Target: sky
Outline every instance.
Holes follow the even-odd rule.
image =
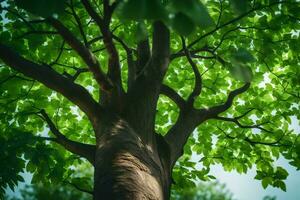
[[[255,169],[249,170],[247,174],[240,174],[234,171],[230,172],[225,172],[220,165],[216,165],[211,168],[211,174],[215,176],[221,183],[225,183],[227,187],[234,195],[237,200],[261,200],[265,195],[274,196],[278,198],[275,200],[300,200],[300,171],[297,171],[296,168],[288,164],[288,161],[281,157],[275,163],[276,166],[280,166],[284,168],[288,171],[289,175],[285,181],[287,188],[286,193],[278,188],[274,188],[269,186],[264,190],[261,184],[261,181],[254,179],[256,173]],[[294,130],[294,132],[300,134],[300,127],[299,122],[296,117],[293,116],[289,128]]]
[[[233,193],[235,199],[240,200],[262,200],[264,196],[276,196],[277,198],[276,200],[300,200],[300,171],[296,171],[294,167],[290,166],[287,161],[282,158],[280,158],[276,164],[283,167],[288,171],[289,175],[285,182],[287,187],[286,193],[278,188],[274,188],[269,186],[264,190],[261,184],[261,181],[254,179],[256,173],[254,169],[250,170],[247,174],[239,174],[235,171],[229,172],[225,172],[221,166],[215,166],[211,167],[211,174],[217,177],[218,181],[225,184],[228,189]]]

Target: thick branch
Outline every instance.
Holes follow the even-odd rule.
[[[60,132],[52,121],[46,113],[45,110],[42,110],[39,112],[44,120],[48,125],[51,132],[55,135],[56,139],[56,142],[63,146],[65,149],[73,153],[83,157],[93,164],[94,164],[95,152],[95,145],[91,145],[85,144],[78,142],[70,140],[66,137]]]
[[[118,52],[113,41],[113,37],[111,31],[109,30],[109,26],[111,18],[112,13],[114,8],[110,6],[108,1],[106,0],[103,2],[104,6],[104,18],[101,17],[93,8],[88,0],[81,0],[81,1],[89,15],[92,17],[99,27],[102,34],[104,44],[109,55],[109,62],[108,75],[110,79],[120,87],[122,86],[121,81],[121,72]]]
[[[99,110],[100,108],[96,101],[93,99],[86,89],[64,77],[49,67],[44,65],[40,65],[26,59],[22,57],[7,46],[0,43],[0,57],[4,63],[15,70],[24,74],[24,75],[34,79],[40,82],[49,88],[63,95],[71,101],[76,105],[84,112],[85,112],[92,122],[95,122],[94,117],[99,114]]]
[[[183,149],[189,137],[197,126],[202,123],[205,119],[202,111],[196,110],[189,107],[189,109],[187,109],[181,110],[178,118],[176,122],[173,127],[169,130],[165,137],[166,142],[169,144],[171,151],[171,167],[173,167],[178,158],[183,154]]]
[[[98,61],[91,51],[87,48],[69,31],[62,23],[57,20],[53,18],[50,18],[46,21],[50,24],[55,28],[68,44],[78,53],[88,66],[90,71],[93,73],[95,79],[104,91],[108,91],[112,88],[112,84],[110,80],[106,77],[105,73],[101,70],[100,65]]]
[[[138,43],[137,48],[137,73],[139,73],[145,67],[149,60],[151,56],[149,41],[150,40],[146,39]]]

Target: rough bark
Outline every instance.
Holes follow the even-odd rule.
[[[148,199],[158,200],[169,199],[170,191],[170,170],[167,159],[168,149],[156,149],[152,146],[147,145],[143,141],[124,119],[117,117],[102,129],[105,133],[104,135],[103,132],[98,140],[96,149],[94,183],[94,200],[105,199],[120,199],[125,200],[129,199],[133,200]],[[161,138],[158,137],[158,143],[162,143]]]

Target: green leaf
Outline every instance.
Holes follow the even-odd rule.
[[[163,19],[167,16],[166,12],[161,3],[159,0],[127,0],[129,1],[125,1],[121,2],[117,9],[117,13],[120,17],[122,19],[139,21],[145,19],[149,19],[154,20]]]
[[[265,190],[269,184],[270,185],[272,182],[272,178],[270,177],[266,177],[262,179],[262,185]]]
[[[214,23],[207,10],[205,6],[198,0],[173,0],[172,2],[172,6],[176,12],[181,12],[188,16],[193,22],[202,28],[206,28],[210,26],[214,25]]]
[[[141,22],[137,24],[137,26],[135,34],[136,41],[139,42],[143,41],[147,38],[148,34],[146,25],[143,23]]]
[[[25,9],[25,10],[30,12],[36,15],[44,17],[49,17],[55,14],[60,14],[64,11],[66,2],[66,0],[50,0],[52,1],[46,0],[16,0],[16,4],[21,8]]]
[[[216,177],[212,175],[208,175],[209,178],[212,179],[216,179]]]
[[[235,79],[245,82],[251,82],[251,81],[253,77],[252,71],[250,67],[248,66],[247,66],[240,64],[236,64],[232,66],[228,66],[230,72]]]
[[[238,63],[249,63],[255,61],[254,57],[252,56],[250,52],[243,48],[239,48],[238,50],[234,50],[231,55],[232,55],[232,58],[233,62]]]
[[[277,187],[278,187],[282,190],[286,192],[286,186],[284,182],[280,180],[276,180],[274,183],[274,186]]]
[[[18,181],[23,182],[25,181],[23,177],[21,175],[17,175],[16,177]]]
[[[121,17],[125,19],[132,20],[140,20],[144,18],[145,18],[146,12],[146,0],[127,0],[129,1],[124,1],[120,4],[118,8],[118,12]]]
[[[193,21],[186,15],[182,13],[177,13],[173,19],[173,21],[172,26],[175,31],[179,34],[183,36],[187,36],[191,34],[195,29],[195,25]]]
[[[300,158],[300,142],[298,142],[295,147],[296,152],[299,158]]]
[[[286,192],[286,186],[284,182],[282,181],[279,182],[279,187],[284,191]]]
[[[230,4],[233,10],[239,15],[240,15],[248,11],[249,5],[248,6],[249,1],[247,0],[230,0]]]
[[[276,178],[281,179],[286,179],[288,175],[289,175],[287,171],[281,167],[277,167],[276,174],[275,172]]]

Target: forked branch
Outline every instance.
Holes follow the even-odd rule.
[[[192,92],[189,96],[187,101],[189,105],[193,105],[195,98],[200,95],[202,88],[202,78],[197,66],[192,59],[191,55],[189,51],[186,46],[185,41],[183,37],[181,37],[182,41],[183,48],[188,61],[192,68],[194,73],[195,78],[195,82],[193,91]]]

